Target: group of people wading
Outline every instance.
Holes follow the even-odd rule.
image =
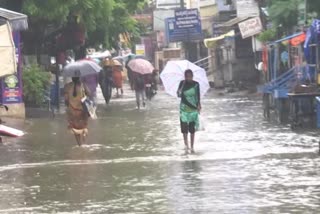
[[[96,84],[94,84],[94,78],[87,76],[85,78],[73,77],[71,82],[65,85],[65,102],[67,109],[67,113],[69,128],[74,135],[79,147],[83,144],[88,133],[88,119],[90,117],[83,104],[84,97],[89,97],[94,101],[96,98],[96,88],[99,81],[102,90],[106,85],[109,77],[115,79],[115,87],[117,90],[117,95],[119,95],[119,89],[121,94],[123,94],[122,80],[122,76],[120,67],[115,69],[111,67],[112,74],[105,72],[100,72],[100,77],[96,77]],[[180,126],[184,141],[186,152],[190,151],[192,154],[194,151],[194,147],[195,133],[199,126],[199,114],[201,110],[200,93],[200,87],[199,83],[193,80],[193,71],[189,69],[185,71],[185,76],[184,80],[180,82],[177,93],[177,97],[181,98],[180,107]],[[137,102],[137,107],[140,108],[141,103],[140,99],[142,99],[142,105],[145,105],[144,97],[146,84],[153,81],[151,77],[149,80],[146,76],[134,74],[128,70],[129,81],[131,86],[135,91]],[[106,62],[104,69],[108,71],[110,68]],[[188,140],[190,133],[190,145]]]
[[[69,128],[74,135],[79,146],[83,144],[88,133],[88,123],[89,115],[83,102],[84,97],[88,97],[93,103],[93,105],[97,106],[97,88],[99,84],[106,103],[108,104],[112,96],[112,92],[115,87],[116,91],[116,96],[118,97],[122,96],[124,92],[123,87],[123,66],[119,61],[106,58],[101,63],[103,70],[99,73],[87,75],[83,77],[73,77],[71,82],[66,84],[64,90],[64,98],[67,109],[67,113]],[[155,74],[147,75],[139,75],[131,71],[131,70],[127,65],[126,67],[131,88],[135,92],[137,103],[137,107],[139,110],[141,106],[145,107],[145,98],[148,94],[145,86],[157,84],[155,78]]]

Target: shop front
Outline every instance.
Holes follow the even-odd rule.
[[[0,74],[0,100],[1,104],[8,106],[9,110],[6,112],[1,110],[0,115],[21,118],[25,118],[25,107],[23,101],[23,94],[22,71],[22,67],[21,42],[21,38],[20,31],[28,29],[27,17],[26,15],[0,8],[0,27],[2,27],[3,31],[1,31],[1,40],[6,42],[6,44],[1,44],[0,47],[1,53],[7,57],[0,59],[0,65],[1,69]]]

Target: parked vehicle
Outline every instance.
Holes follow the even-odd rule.
[[[155,84],[149,83],[147,83],[145,87],[146,97],[149,101],[150,100],[156,95],[156,89],[154,85]]]

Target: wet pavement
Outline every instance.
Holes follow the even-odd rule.
[[[262,119],[261,104],[256,97],[236,96],[216,96],[211,92],[203,102],[203,114],[206,130],[197,134],[196,155],[185,155],[179,130],[178,109],[178,101],[161,93],[143,110],[136,110],[132,92],[120,99],[114,99],[109,106],[101,105],[98,112],[99,119],[90,123],[90,135],[87,144],[81,148],[75,146],[75,141],[67,131],[65,118],[59,115],[55,119],[47,118],[29,119],[23,124],[14,121],[17,126],[26,129],[28,134],[20,139],[9,139],[0,149],[0,213],[86,213],[175,214],[212,213],[239,214],[272,213],[319,213],[320,205],[320,166],[318,152],[318,135],[312,132],[294,133],[287,127],[277,126]]]

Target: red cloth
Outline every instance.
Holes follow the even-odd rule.
[[[291,39],[290,42],[291,45],[293,46],[297,46],[304,42],[306,38],[306,33],[304,33],[300,35]]]
[[[120,66],[113,66],[112,71],[114,86],[117,88],[122,88],[123,80],[122,74],[122,70]]]
[[[64,65],[66,61],[66,56],[65,52],[59,52],[57,58],[57,64],[61,64]]]
[[[267,73],[268,67],[268,48],[265,46],[263,49],[262,55],[263,69],[264,72]]]

